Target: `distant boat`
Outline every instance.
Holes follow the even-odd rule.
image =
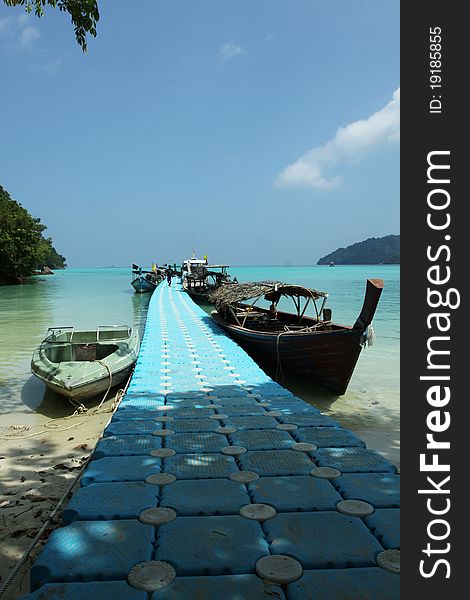
[[[204,285],[204,280],[206,269],[208,262],[206,256],[202,259],[196,258],[193,250],[192,258],[184,260],[181,266],[181,282],[184,290],[189,293],[197,290],[198,288],[202,292]]]
[[[95,330],[77,331],[72,327],[49,328],[46,337],[33,354],[31,364],[32,373],[44,382],[49,389],[73,400],[82,400],[96,395],[124,381],[129,375],[138,355],[139,345],[139,336],[137,331],[125,326],[100,326]]]
[[[189,259],[185,259],[182,264],[181,269],[181,276],[183,280],[188,277],[195,276],[199,270],[208,265],[208,262],[206,256],[202,259],[196,258],[193,252],[193,256]]]
[[[263,282],[241,283],[236,286],[224,286],[210,295],[217,309],[211,313],[214,320],[262,366],[275,370],[279,374],[291,372],[309,379],[340,395],[345,393],[363,346],[374,341],[370,327],[383,287],[383,279],[368,279],[366,287],[366,292],[361,313],[352,327],[333,323],[331,319],[331,310],[323,307],[329,294],[300,286],[277,282]],[[277,304],[281,297],[291,298],[296,309],[295,314],[277,311]],[[263,297],[272,304],[269,310],[255,305]],[[315,317],[306,316],[306,307],[313,304]],[[251,298],[250,303],[244,303]]]
[[[162,269],[149,270],[144,270],[137,265],[133,264],[133,270],[132,271],[133,277],[131,284],[137,293],[142,293],[153,292],[162,280],[163,278],[163,273]]]
[[[236,284],[237,280],[232,280],[227,271],[229,265],[215,264],[211,265],[207,264],[207,259],[197,259],[193,257],[184,261],[182,267],[182,282],[183,288],[195,302],[206,303],[210,303],[210,294],[222,286]]]
[[[332,260],[329,264],[330,267],[334,267],[335,265],[335,264]]]

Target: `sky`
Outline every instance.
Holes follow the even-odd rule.
[[[33,215],[40,218],[59,253],[66,257],[69,268],[178,262],[193,255],[207,254],[209,262],[236,265],[309,265],[336,249],[369,238],[399,233],[399,0],[195,0],[98,0],[101,15],[96,38],[90,38],[86,55],[78,47],[68,15],[47,7],[43,19],[0,4],[0,184]]]

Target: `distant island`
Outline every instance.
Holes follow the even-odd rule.
[[[323,265],[333,263],[338,265],[343,264],[400,264],[400,235],[389,235],[381,238],[370,238],[364,241],[353,244],[345,248],[340,248],[318,260],[317,265]]]

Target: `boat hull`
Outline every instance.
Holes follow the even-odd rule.
[[[307,317],[302,321],[304,328],[302,332],[298,330],[274,331],[250,329],[239,324],[228,323],[216,310],[212,312],[213,319],[222,328],[263,367],[276,371],[276,378],[285,373],[299,374],[340,395],[345,393],[367,336],[368,327],[372,321],[383,289],[383,279],[367,279],[366,292],[361,312],[353,327],[329,323],[319,329],[315,329],[318,321]],[[285,313],[278,313],[279,320],[287,324],[292,316]]]
[[[362,348],[361,344],[362,332],[357,329],[348,328],[326,332],[298,333],[289,332],[278,334],[257,332],[226,323],[215,311],[211,314],[215,322],[221,327],[255,360],[262,366],[269,369],[275,369],[278,374],[291,373],[307,378],[339,395],[344,394],[351,378]]]
[[[95,381],[91,381],[75,388],[67,389],[63,384],[55,383],[44,378],[35,373],[45,384],[48,389],[64,397],[72,400],[81,401],[88,399],[103,393],[108,389],[109,383],[109,375]],[[111,383],[113,387],[127,380],[132,371],[132,364],[131,366],[117,373],[113,373]]]
[[[131,283],[136,293],[144,293],[153,292],[157,287],[159,282],[155,283],[149,280],[143,276],[141,276],[134,279]]]
[[[210,292],[198,291],[192,291],[186,290],[186,291],[190,297],[195,303],[200,304],[210,304],[209,295]]]

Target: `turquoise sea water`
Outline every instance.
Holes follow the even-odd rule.
[[[44,385],[30,373],[30,357],[50,326],[73,326],[78,329],[106,325],[126,324],[143,329],[149,298],[148,294],[135,294],[130,284],[131,268],[94,268],[57,271],[51,276],[36,276],[23,285],[0,287],[0,412],[2,425],[20,421],[24,423],[38,424],[38,419],[54,416],[54,402],[61,402],[58,398],[44,400]],[[399,427],[399,265],[374,266],[269,266],[231,267],[228,271],[240,281],[276,280],[300,284],[329,292],[328,305],[333,311],[333,321],[352,325],[361,310],[367,277],[379,277],[384,279],[384,289],[373,324],[376,335],[375,344],[362,352],[347,393],[339,398],[307,382],[292,378],[281,382],[328,414],[333,415],[345,425],[357,430],[388,429],[397,439]]]

